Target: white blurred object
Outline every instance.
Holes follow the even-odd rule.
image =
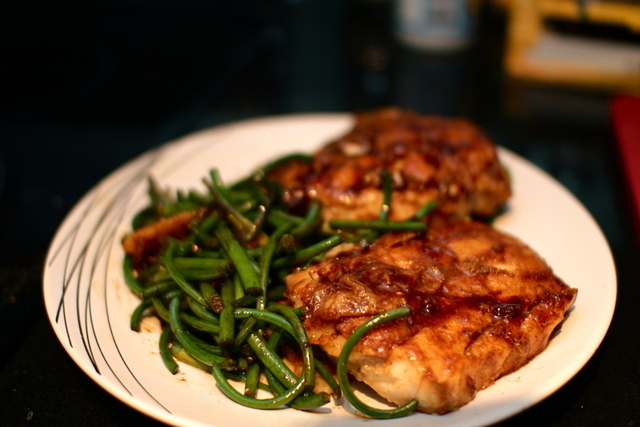
[[[460,49],[468,45],[472,37],[473,27],[471,12],[468,0],[395,0],[395,27],[397,35],[401,41],[410,46],[424,50],[441,51],[450,51]]]

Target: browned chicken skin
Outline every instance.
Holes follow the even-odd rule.
[[[577,291],[563,283],[536,253],[516,239],[479,222],[457,222],[449,225],[434,226],[427,234],[407,233],[387,233],[366,249],[355,248],[291,274],[287,279],[288,297],[294,306],[303,308],[305,316],[304,324],[312,343],[318,345],[332,357],[337,357],[346,340],[355,329],[373,315],[402,306],[410,306],[412,316],[384,324],[369,334],[356,346],[349,359],[349,370],[390,402],[401,405],[417,396],[421,412],[444,414],[457,409],[472,400],[476,392],[490,385],[501,376],[519,368],[546,347],[552,333],[574,302]]]
[[[511,194],[507,174],[499,161],[494,143],[475,126],[463,119],[421,115],[411,111],[391,108],[356,114],[355,124],[349,132],[317,151],[311,164],[295,161],[289,162],[271,174],[286,190],[286,199],[293,206],[306,206],[309,199],[315,198],[322,202],[325,221],[333,218],[350,219],[375,219],[379,214],[383,197],[381,179],[382,170],[390,171],[393,184],[393,196],[391,208],[391,220],[407,219],[428,201],[438,201],[440,213],[449,216],[491,216],[504,204]]]

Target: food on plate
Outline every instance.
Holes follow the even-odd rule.
[[[183,211],[167,217],[161,217],[156,221],[143,227],[137,229],[123,240],[123,249],[138,263],[143,258],[156,253],[163,244],[163,240],[169,237],[178,238],[184,238],[188,235],[190,228],[190,224],[196,224],[205,213],[205,207],[187,211]]]
[[[287,294],[295,307],[303,307],[305,328],[311,343],[319,346],[331,356],[337,359],[350,335],[364,322],[374,316],[402,307],[409,307],[412,315],[382,325],[364,337],[352,351],[347,365],[351,373],[389,401],[401,406],[417,397],[419,411],[441,414],[456,410],[501,376],[519,368],[545,348],[554,330],[574,303],[577,291],[561,281],[537,254],[520,241],[481,222],[459,221],[451,224],[435,226],[425,233],[406,232],[385,234],[366,248],[354,247],[287,276]]]
[[[322,147],[313,155],[293,153],[266,164],[258,171],[230,184],[224,182],[217,169],[210,170],[203,190],[177,191],[174,195],[149,179],[149,204],[134,216],[131,232],[123,239],[125,281],[142,300],[131,316],[131,328],[138,331],[145,316],[157,316],[162,326],[158,352],[170,372],[177,373],[180,361],[211,373],[222,393],[241,405],[265,409],[288,407],[311,411],[343,395],[362,416],[391,419],[418,411],[441,414],[458,409],[502,375],[516,369],[543,350],[574,301],[577,292],[555,276],[549,266],[525,244],[477,220],[497,214],[510,195],[509,181],[492,142],[465,120],[426,116],[398,109],[384,109],[358,115],[353,128],[346,135]],[[397,407],[382,410],[362,402],[351,386],[349,374],[366,383]]]
[[[397,108],[385,108],[355,115],[355,125],[345,134],[315,151],[311,163],[296,159],[285,163],[270,174],[283,185],[287,202],[293,207],[307,206],[310,200],[319,200],[323,206],[323,217],[325,221],[332,219],[373,219],[378,216],[383,197],[383,173],[389,173],[393,192],[390,220],[403,220],[409,218],[422,206],[431,201],[438,202],[438,211],[447,216],[465,217],[469,215],[487,217],[494,215],[510,197],[511,191],[508,176],[498,157],[495,145],[481,129],[465,119],[425,115]]]

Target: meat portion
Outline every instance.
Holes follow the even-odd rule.
[[[511,194],[508,177],[498,158],[495,145],[480,129],[464,119],[420,115],[411,111],[389,108],[356,115],[354,127],[345,135],[321,148],[315,155],[312,163],[292,161],[275,170],[271,176],[282,184],[286,191],[286,199],[291,206],[306,206],[310,199],[317,198],[324,206],[324,219],[374,219],[379,215],[383,198],[381,172],[386,169],[391,175],[393,187],[391,220],[407,219],[428,201],[439,201],[439,212],[447,216],[490,216],[507,201]]]
[[[295,307],[303,307],[305,317],[304,324],[312,343],[318,345],[333,358],[338,356],[346,340],[357,327],[372,316],[400,306],[410,306],[412,316],[385,323],[371,332],[355,347],[348,364],[351,373],[391,402],[401,405],[417,396],[421,412],[442,414],[458,409],[474,398],[476,392],[490,385],[501,376],[518,369],[546,347],[552,334],[574,302],[577,291],[563,283],[537,254],[521,242],[482,223],[468,221],[435,226],[427,233],[387,233],[366,249],[354,248],[287,276],[288,298]]]

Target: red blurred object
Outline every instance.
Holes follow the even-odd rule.
[[[613,98],[611,104],[611,117],[613,129],[617,142],[622,169],[627,187],[629,198],[628,202],[629,206],[632,211],[632,218],[638,244],[640,244],[640,96],[618,95]]]

